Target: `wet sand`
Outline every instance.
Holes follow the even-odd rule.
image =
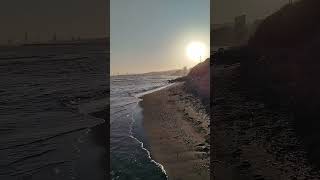
[[[242,79],[240,75],[240,64],[235,64],[228,66],[220,65],[215,68],[214,75],[215,88],[212,124],[213,151],[212,160],[213,158],[214,180],[264,180],[311,179],[320,179],[319,171],[308,162],[305,151],[301,142],[297,136],[294,129],[292,111],[285,106],[271,106],[263,101],[263,97],[251,87],[246,86],[246,79]]]
[[[143,114],[144,118],[143,123],[146,130],[147,136],[152,158],[156,161],[163,165],[170,180],[177,180],[181,179],[186,180],[192,179],[203,180],[210,179],[209,174],[209,148],[210,148],[208,140],[209,136],[209,117],[205,114],[205,109],[197,98],[185,92],[183,83],[179,83],[172,86],[156,92],[143,96],[143,101],[140,102],[143,109]]]

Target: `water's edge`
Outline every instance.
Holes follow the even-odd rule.
[[[150,90],[136,95],[134,96],[138,99],[139,99],[137,103],[132,112],[132,125],[130,131],[131,137],[137,141],[141,146],[141,147],[148,155],[148,157],[150,160],[152,162],[161,169],[161,170],[165,175],[167,180],[168,178],[168,176],[163,165],[158,162],[157,162],[151,157],[150,148],[148,147],[147,140],[145,134],[139,137],[134,135],[136,133],[132,132],[135,130],[132,128],[136,127],[144,129],[143,124],[142,126],[143,119],[144,121],[142,112],[143,108],[140,106],[140,102],[144,100],[141,98],[145,95],[162,90],[171,86],[175,84],[176,83],[172,83],[167,85]],[[137,125],[140,121],[140,127]]]

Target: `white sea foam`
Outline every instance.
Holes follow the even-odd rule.
[[[121,177],[126,175],[120,173],[126,172],[130,172],[129,177],[149,178],[143,176],[151,170],[156,171],[157,168],[167,179],[167,175],[164,166],[152,159],[151,155],[144,143],[146,139],[141,122],[142,120],[142,116],[141,112],[136,112],[140,107],[138,105],[139,101],[141,101],[140,97],[144,95],[167,87],[173,84],[168,84],[168,80],[177,77],[163,76],[150,76],[136,75],[132,76],[116,76],[111,78],[111,124],[111,159],[115,158],[112,165],[114,168],[114,177],[119,176]],[[122,168],[122,165],[117,165],[117,155],[124,159],[129,158],[126,163],[131,164],[132,169],[137,168],[137,171],[130,171],[126,169],[117,169],[117,167]],[[145,164],[144,170],[139,169],[139,163]],[[130,163],[136,161],[136,165]],[[135,113],[139,114],[135,117]],[[129,136],[129,140],[125,138]],[[163,177],[160,174],[159,177]],[[141,172],[145,171],[145,173]]]

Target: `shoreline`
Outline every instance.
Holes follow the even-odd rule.
[[[170,180],[181,179],[210,179],[209,174],[209,149],[208,136],[209,130],[208,126],[210,117],[205,114],[200,102],[197,98],[185,92],[183,83],[177,83],[167,87],[163,88],[157,91],[146,94],[141,97],[143,99],[138,103],[142,107],[143,123],[150,148],[149,150],[151,158],[163,166]]]

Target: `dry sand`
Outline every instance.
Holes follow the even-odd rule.
[[[143,101],[140,102],[143,109],[144,123],[146,130],[150,147],[151,155],[153,159],[163,165],[170,180],[205,180],[210,179],[209,174],[209,143],[207,139],[209,138],[209,118],[206,114],[204,109],[199,100],[190,94],[184,92],[184,83],[180,83],[159,91],[143,96]]]

